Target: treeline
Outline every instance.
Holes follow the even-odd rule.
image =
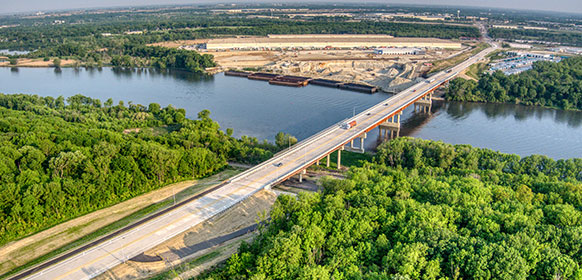
[[[461,101],[494,102],[502,103],[506,102],[529,105],[545,106],[566,109],[582,110],[582,57],[571,57],[557,63],[542,61],[533,64],[533,69],[518,74],[506,76],[502,72],[498,71],[492,74],[482,74],[478,82],[458,78],[452,81],[446,91],[445,98],[449,100]]]
[[[110,48],[115,48],[127,43],[136,44],[147,44],[161,41],[182,40],[188,40],[202,38],[208,38],[219,35],[259,35],[264,36],[270,34],[340,34],[345,33],[368,34],[385,34],[402,37],[434,37],[446,39],[464,37],[480,37],[478,29],[472,26],[441,25],[368,21],[354,22],[343,20],[324,19],[304,21],[272,19],[242,19],[238,17],[222,16],[200,16],[169,20],[162,16],[158,17],[150,17],[145,20],[139,17],[134,20],[124,17],[125,21],[95,22],[80,21],[74,24],[64,24],[56,25],[48,24],[19,26],[0,29],[0,37],[6,38],[0,42],[0,48],[32,50],[37,49],[41,50],[48,49],[69,43],[79,44],[91,49]],[[123,34],[128,31],[144,31],[144,34]],[[103,34],[111,34],[109,37]]]
[[[125,45],[123,51],[124,55],[114,55],[111,60],[111,65],[118,67],[135,67],[136,65],[132,57],[145,58],[148,66],[150,66],[161,69],[171,68],[176,69],[181,69],[193,72],[199,73],[203,72],[205,68],[217,66],[216,65],[213,60],[213,56],[208,54],[201,55],[194,51],[151,46],[147,46]]]
[[[463,170],[479,170],[518,175],[533,176],[554,181],[582,181],[582,158],[578,158],[554,160],[546,156],[534,155],[523,157],[513,154],[506,154],[488,149],[476,148],[466,145],[453,145],[440,142],[409,138],[396,141],[391,141],[379,150],[375,157],[375,162],[384,165],[394,167],[398,166],[409,169],[440,168],[444,171]]]
[[[323,193],[301,193],[298,197],[280,196],[271,211],[269,225],[249,244],[243,242],[237,253],[217,268],[202,275],[198,279],[471,279],[580,279],[582,275],[582,184],[568,176],[563,180],[535,169],[530,172],[523,168],[518,172],[483,164],[497,158],[505,162],[525,160],[513,155],[505,155],[468,146],[454,146],[437,142],[399,138],[381,146],[375,163],[366,163],[362,168],[351,168],[345,180],[326,178],[320,182],[324,189]],[[572,160],[580,168],[582,161]]]
[[[510,40],[528,40],[550,42],[559,43],[564,45],[575,46],[582,46],[582,32],[570,31],[535,30],[519,29],[510,29],[496,28],[492,28],[488,30],[488,34],[493,38],[505,39]]]
[[[208,176],[224,168],[228,160],[251,163],[256,163],[269,158],[278,150],[276,146],[247,137],[237,140],[232,137],[232,129],[222,132],[218,124],[209,118],[210,112],[206,110],[199,112],[197,120],[186,119],[185,109],[177,109],[171,106],[164,108],[154,102],[147,107],[131,103],[126,106],[121,102],[115,106],[111,99],[104,102],[80,95],[64,98],[41,97],[30,95],[0,95],[0,245],[89,212],[114,204],[173,182]]]

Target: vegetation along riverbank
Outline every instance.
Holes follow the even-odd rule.
[[[506,75],[499,70],[491,74],[484,73],[480,75],[478,82],[459,78],[452,80],[444,96],[447,100],[480,102],[511,103],[559,108],[567,110],[582,110],[582,57],[571,57],[556,63],[544,61],[535,62],[532,69],[515,75]]]
[[[382,145],[372,161],[350,169],[345,180],[327,178],[320,181],[324,190],[320,193],[300,193],[297,198],[284,195],[279,197],[270,213],[270,223],[254,241],[242,244],[237,253],[223,264],[196,279],[475,279],[579,279],[582,275],[582,211],[582,159],[554,160],[538,155],[521,158],[516,155],[504,154],[490,150],[409,138],[399,138]]]

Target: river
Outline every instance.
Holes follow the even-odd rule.
[[[233,128],[236,136],[246,135],[271,140],[278,131],[283,131],[303,139],[331,125],[360,112],[389,97],[386,93],[368,94],[310,85],[302,88],[273,86],[265,82],[218,74],[214,76],[203,76],[180,71],[134,70],[97,69],[9,68],[0,68],[0,93],[26,93],[44,96],[67,96],[81,94],[104,101],[112,97],[116,103],[121,100],[145,105],[154,102],[186,109],[188,118],[195,118],[198,112],[204,109],[211,110],[211,117],[219,123],[223,129]],[[490,104],[447,102],[435,102],[431,114],[414,113],[411,108],[404,110],[402,134],[457,144],[468,144],[521,155],[542,154],[554,158],[582,157],[582,112],[567,111],[507,104]],[[373,149],[377,143],[377,130],[373,130],[366,141],[366,149]]]

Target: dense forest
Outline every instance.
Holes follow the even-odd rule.
[[[512,29],[492,28],[487,31],[491,37],[495,38],[511,40],[525,40],[549,42],[572,46],[582,46],[582,32],[568,31],[544,30]]]
[[[570,57],[558,63],[543,61],[533,63],[533,69],[518,74],[506,76],[500,71],[490,74],[482,74],[478,82],[458,78],[450,82],[449,86],[446,91],[445,98],[449,100],[485,102],[496,102],[500,103],[507,102],[530,105],[545,106],[566,109],[582,110],[582,57]]]
[[[215,269],[200,276],[199,279],[476,279],[582,279],[582,159],[561,160],[555,161],[543,156],[520,157],[472,147],[407,138],[398,138],[382,145],[373,163],[369,161],[361,167],[352,167],[344,180],[327,178],[320,182],[324,189],[322,193],[301,193],[298,197],[280,196],[270,213],[271,221],[250,244],[243,243],[236,254]]]
[[[31,95],[0,95],[0,187],[0,245],[61,222],[139,195],[164,185],[182,180],[208,176],[224,168],[228,160],[250,163],[256,163],[271,157],[279,148],[266,142],[259,143],[256,138],[244,137],[238,140],[231,137],[233,130],[221,131],[219,125],[210,118],[210,112],[206,110],[199,112],[197,120],[185,119],[185,109],[177,109],[171,106],[164,108],[155,103],[145,106],[130,103],[126,107],[122,101],[115,106],[111,98],[102,104],[100,100],[78,95],[67,98],[40,97]]]

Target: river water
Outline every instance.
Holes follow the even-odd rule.
[[[211,117],[219,123],[223,129],[233,128],[236,136],[246,135],[271,140],[278,131],[290,133],[301,140],[331,125],[360,112],[389,97],[386,93],[368,94],[310,85],[302,88],[273,86],[265,82],[221,75],[204,76],[178,71],[165,72],[154,70],[77,69],[67,68],[60,70],[49,68],[0,68],[0,93],[26,93],[44,96],[67,96],[81,94],[104,101],[111,97],[116,102],[122,100],[146,105],[155,102],[165,106],[170,105],[186,109],[188,118],[196,118],[197,113],[205,108],[211,111]],[[458,144],[468,144],[521,155],[541,154],[556,158],[582,157],[582,112],[578,112],[510,105],[449,102],[435,102],[431,114],[414,113],[411,108],[404,111],[402,135],[406,135]],[[374,130],[367,135],[366,148],[373,149],[377,143],[378,131]]]

